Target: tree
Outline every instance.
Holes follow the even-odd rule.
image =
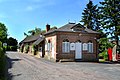
[[[17,47],[18,43],[17,40],[11,37],[10,36],[7,40],[7,46],[3,46],[6,51],[17,51]]]
[[[37,34],[41,34],[42,33],[41,29],[36,27],[35,29],[28,31],[28,34],[24,32],[25,37],[26,36],[29,36]]]
[[[101,20],[102,26],[105,31],[105,32],[107,35],[111,35],[112,37],[111,38],[116,40],[117,46],[118,44],[119,37],[117,36],[120,36],[120,0],[105,0],[102,2],[99,3],[103,6],[100,7]]]
[[[2,43],[6,42],[7,38],[7,30],[6,26],[2,23],[0,23],[0,40]]]
[[[24,32],[24,36],[28,37],[28,34]]]
[[[100,29],[99,16],[99,11],[97,5],[93,5],[92,1],[90,0],[89,1],[89,3],[85,6],[88,8],[85,8],[83,14],[82,12],[83,17],[82,15],[82,20],[79,22],[83,22],[83,23],[87,28],[97,31]]]
[[[113,47],[113,44],[107,40],[109,39],[107,38],[100,38],[99,45],[100,47],[99,48],[100,50],[98,51],[103,52],[109,48]]]
[[[50,30],[54,30],[58,28],[55,26],[51,28],[50,29]]]
[[[17,40],[11,37],[9,39],[8,37],[7,44],[9,46],[17,46],[18,43]]]
[[[40,34],[41,33],[41,29],[36,27],[34,30],[31,30],[27,32],[31,35]]]

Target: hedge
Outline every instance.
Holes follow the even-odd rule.
[[[2,47],[2,42],[0,42],[0,80],[5,80],[5,69],[6,63],[6,59],[3,48]]]
[[[4,46],[3,48],[7,51],[17,51],[17,46]]]

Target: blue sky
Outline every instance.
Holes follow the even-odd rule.
[[[83,10],[86,6],[86,4],[90,1],[88,0],[0,0],[0,22],[4,23],[8,29],[8,31],[9,37],[13,37],[17,39],[19,42],[25,38],[24,33],[37,27],[41,28],[43,30],[45,29],[45,25],[50,23],[51,27],[53,26],[62,27],[60,26],[67,24],[70,20],[70,22],[74,22],[78,23],[81,19],[82,14]],[[94,4],[99,4],[100,1],[104,1],[102,0],[92,0]]]

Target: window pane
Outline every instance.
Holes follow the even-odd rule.
[[[93,53],[93,43],[88,43],[88,52]]]
[[[67,45],[65,41],[65,53],[67,50]]]
[[[70,50],[70,43],[68,42],[63,42],[62,45],[62,52],[69,52]]]
[[[62,45],[62,52],[65,52],[65,42],[63,42]]]
[[[67,52],[71,51],[70,50],[70,44],[71,43],[67,42]]]
[[[87,50],[88,48],[88,47],[87,43],[83,43],[83,50]]]

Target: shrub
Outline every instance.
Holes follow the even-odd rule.
[[[6,52],[7,49],[7,46],[3,46],[3,48]]]
[[[2,42],[0,42],[0,80],[3,80],[5,77],[5,63],[6,65],[5,59],[6,61],[4,51],[2,47]]]
[[[106,49],[104,52],[103,50],[103,52],[99,54],[99,59],[103,59],[102,58],[105,60],[108,60],[108,54]]]
[[[17,51],[17,46],[3,46],[3,49],[6,51]]]
[[[37,46],[35,45],[33,45],[33,51],[34,55],[37,55]]]
[[[11,51],[17,51],[17,46],[11,46]]]
[[[28,53],[29,49],[29,45],[26,45],[25,48],[25,53]]]
[[[20,47],[20,52],[23,52],[23,47]]]

